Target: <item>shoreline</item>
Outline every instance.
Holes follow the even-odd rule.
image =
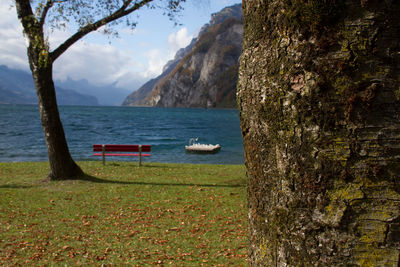
[[[245,166],[245,163],[241,164],[229,164],[207,163],[176,163],[154,162],[147,162],[142,160],[142,167],[146,165],[146,164],[151,165],[151,164],[162,165],[189,165],[202,166],[200,165],[209,166],[207,165],[216,166]],[[35,163],[39,164],[50,163],[47,161],[2,161],[1,160],[0,165],[5,164],[25,164],[23,163],[31,164],[35,164]],[[119,164],[135,164],[135,162],[138,166],[138,161],[114,161],[108,160],[105,166],[109,165],[108,164],[112,165]],[[100,160],[87,160],[83,161],[75,161],[78,165],[81,163],[96,162],[101,164],[103,162]]]

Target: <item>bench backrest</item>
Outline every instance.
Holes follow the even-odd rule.
[[[139,152],[139,145],[119,145],[109,144],[105,144],[104,146],[104,150],[110,152]],[[93,151],[96,152],[102,152],[103,150],[103,145],[101,144],[94,144],[93,147]],[[150,152],[151,150],[151,145],[141,145],[142,147],[142,152]]]

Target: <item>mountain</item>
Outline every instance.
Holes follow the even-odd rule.
[[[241,53],[241,49],[243,36],[243,25],[241,9],[241,5],[237,4],[223,9],[219,12],[212,15],[210,22],[202,27],[197,38],[193,39],[190,45],[176,53],[175,58],[166,64],[161,75],[149,81],[136,91],[130,94],[121,105],[136,106],[181,107],[236,107],[236,86],[238,74],[238,60]]]
[[[7,66],[1,65],[0,68],[0,103],[5,104],[37,104],[38,101],[32,76],[27,72],[20,70],[9,69]],[[98,101],[96,97],[79,93],[75,91],[62,88],[56,85],[57,101],[59,105],[98,105]]]
[[[58,87],[71,89],[78,92],[84,92],[89,95],[95,96],[98,99],[99,105],[113,106],[120,105],[121,103],[126,97],[129,93],[129,91],[119,88],[113,85],[114,84],[103,86],[96,86],[91,84],[86,80],[73,80],[69,78],[64,81],[55,80],[55,83]]]

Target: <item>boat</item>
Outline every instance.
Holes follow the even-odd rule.
[[[221,148],[222,147],[218,144],[214,145],[210,144],[206,144],[194,143],[199,140],[197,139],[199,138],[191,138],[189,141],[189,146],[185,146],[185,148],[186,152],[191,153],[201,153],[214,154],[219,152]]]

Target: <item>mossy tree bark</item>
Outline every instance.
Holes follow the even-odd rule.
[[[248,188],[250,235],[250,264],[258,266],[398,266],[400,246],[400,62],[400,1],[354,0],[321,1],[317,0],[247,0],[243,2],[244,22],[244,42],[239,73],[238,98],[249,183]]]

